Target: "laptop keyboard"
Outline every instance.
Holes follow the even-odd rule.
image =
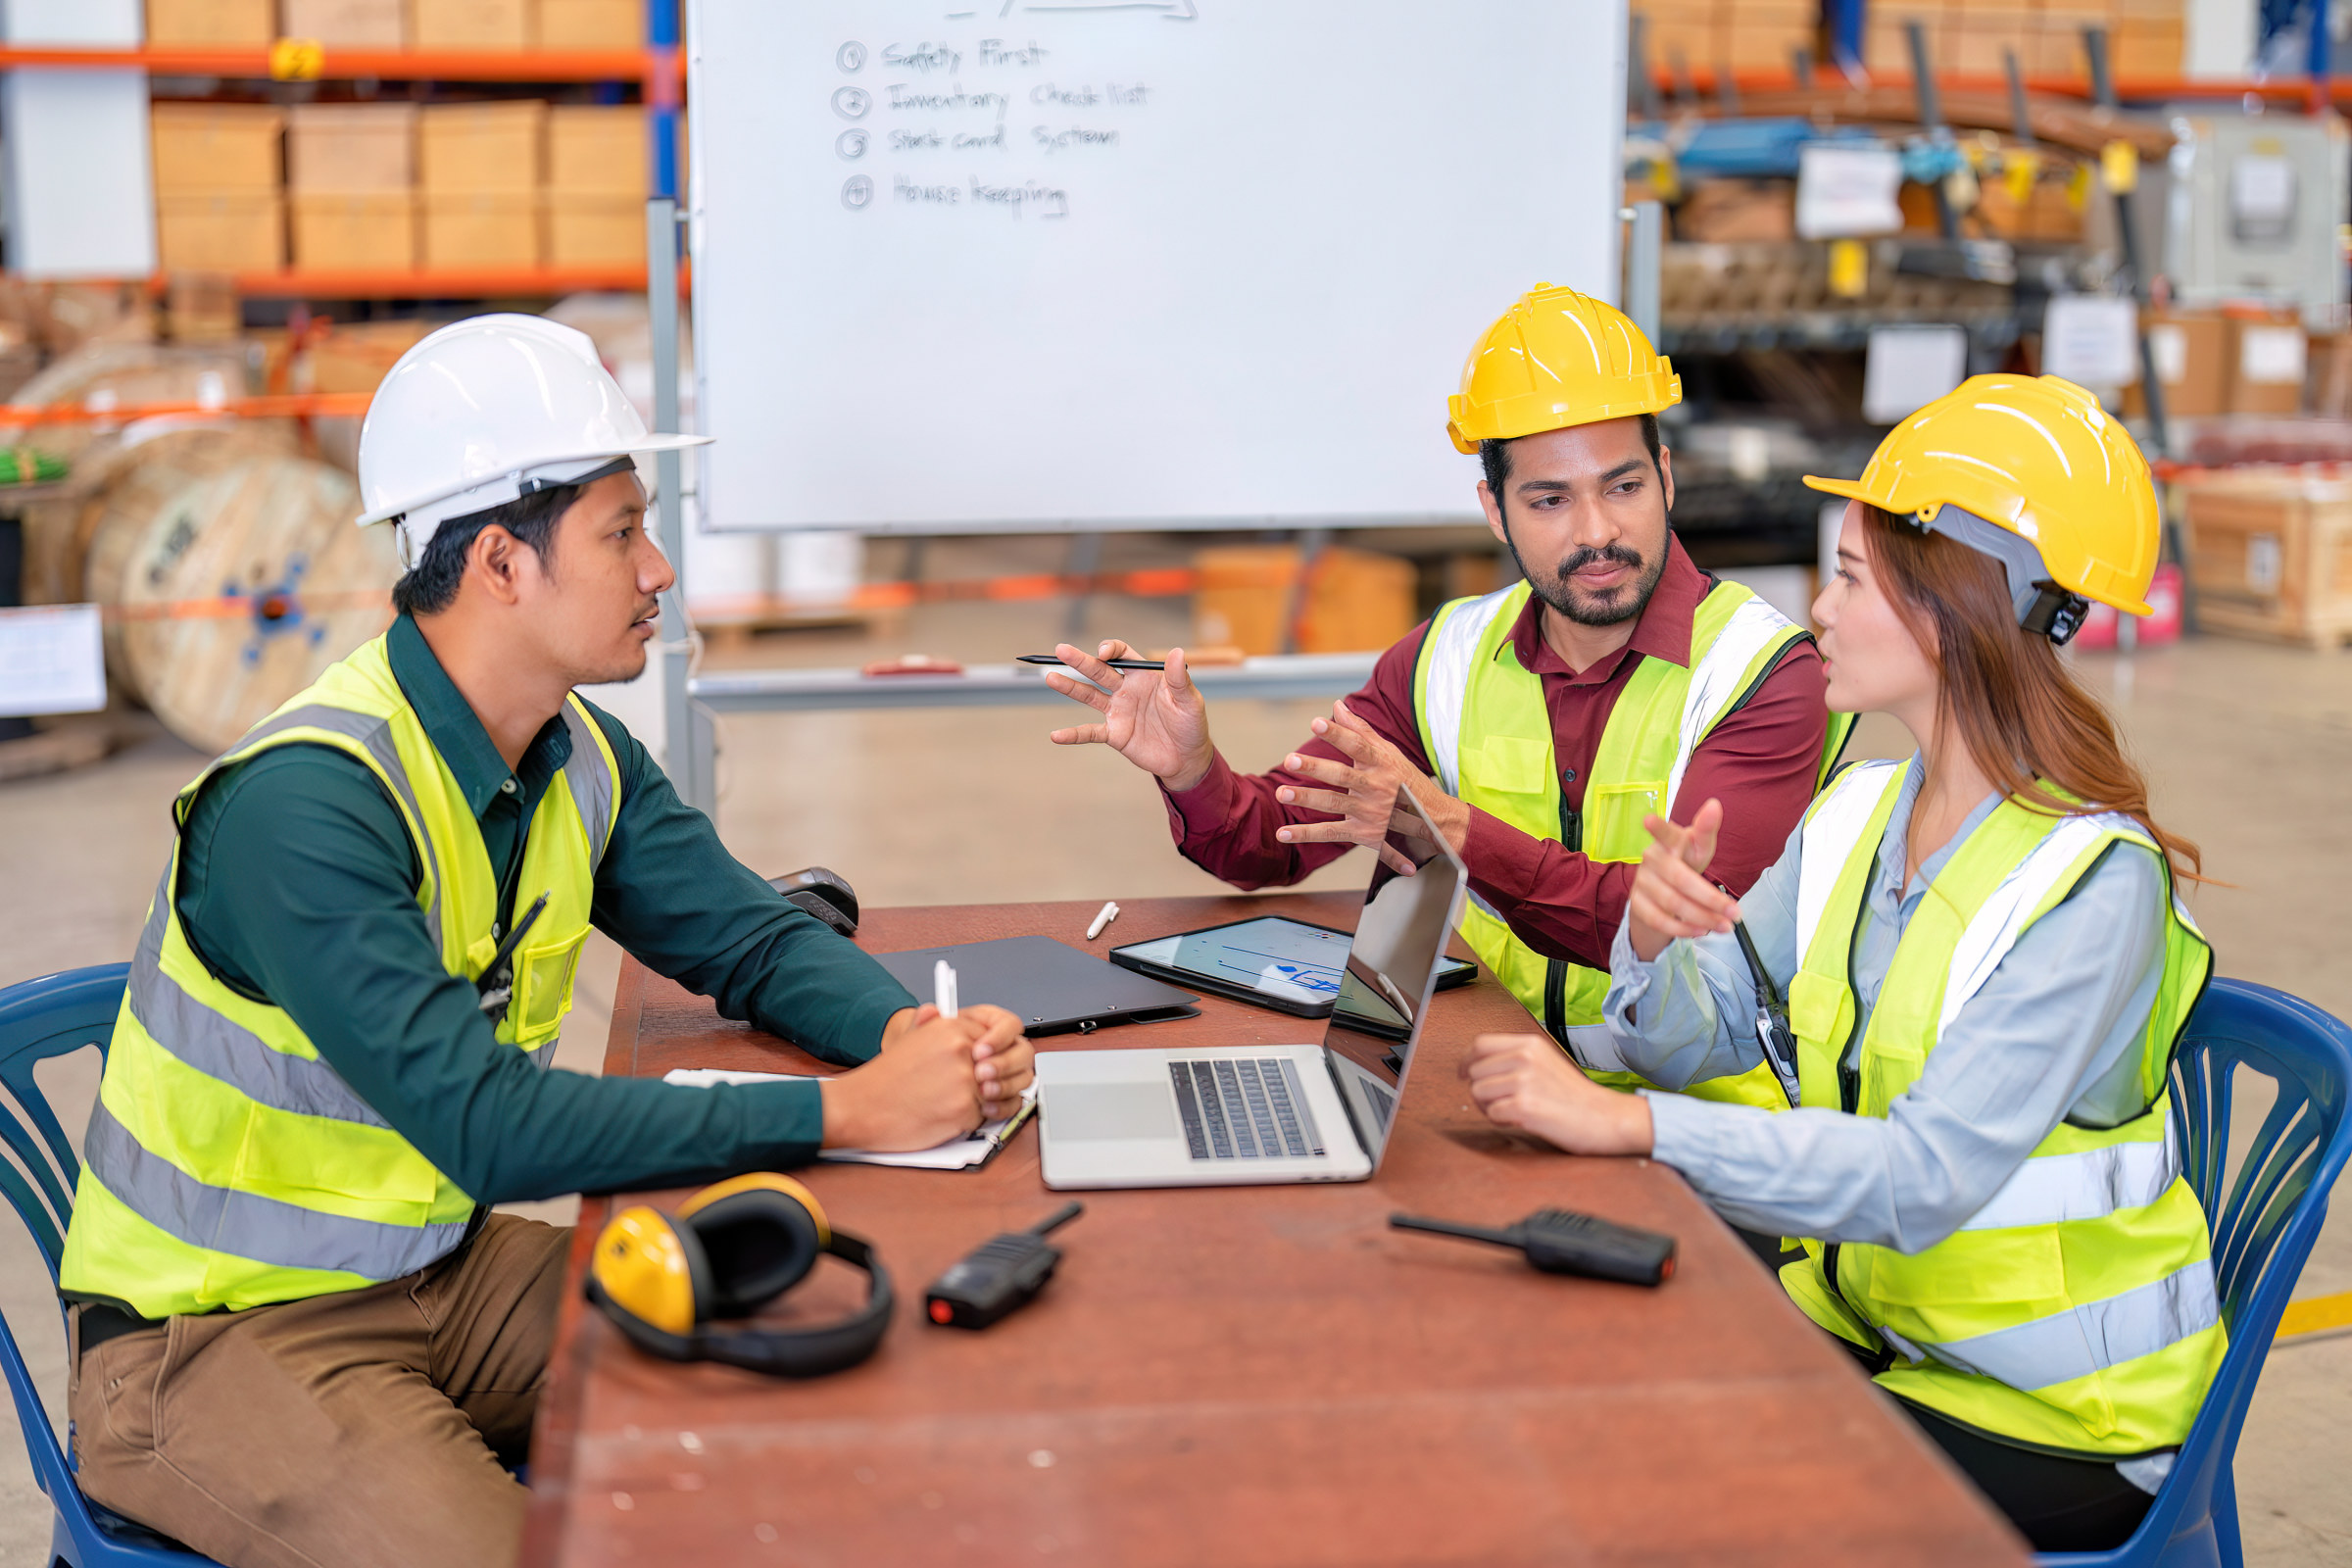
[[[1305,1157],[1326,1152],[1293,1061],[1274,1059],[1170,1061],[1169,1068],[1191,1158],[1209,1159]]]

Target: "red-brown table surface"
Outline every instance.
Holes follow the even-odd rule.
[[[1574,1159],[1494,1130],[1469,1102],[1455,1066],[1472,1034],[1533,1026],[1512,998],[1485,974],[1435,1004],[1384,1165],[1370,1183],[1088,1193],[1057,1275],[1034,1305],[981,1334],[935,1328],[920,1318],[923,1286],[990,1234],[1029,1224],[1062,1200],[1042,1187],[1035,1133],[1026,1129],[983,1170],[947,1173],[823,1164],[802,1174],[839,1225],[874,1241],[899,1289],[898,1317],[876,1357],[853,1371],[803,1383],[648,1358],[582,1303],[578,1287],[607,1200],[584,1202],[533,1453],[526,1563],[1257,1565],[1619,1562],[2024,1562],[2020,1541],[1787,1298],[1769,1275],[1671,1169],[1643,1159]],[[1497,1225],[1551,1203],[1676,1235],[1679,1269],[1656,1291],[1541,1275],[1510,1253],[1387,1228],[1399,1208]],[[654,1076],[682,1065],[811,1072],[821,1064],[630,961],[620,979],[605,1071]],[[871,952],[1041,932],[1080,947],[1096,905],[1049,904],[872,910],[858,939]],[[1200,1019],[1047,1039],[1047,1050],[1311,1041],[1320,1026],[1204,996]],[[1267,911],[1351,928],[1354,896],[1137,900],[1094,950]],[[770,1316],[812,1320],[857,1300],[860,1277],[830,1261]]]

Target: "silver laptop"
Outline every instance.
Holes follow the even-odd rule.
[[[1255,1047],[1039,1052],[1036,1068],[1041,1095],[1043,1174],[1049,1189],[1263,1184],[1369,1179],[1382,1157],[1466,882],[1464,865],[1407,794],[1399,795],[1387,842],[1417,868],[1408,876],[1378,860],[1343,971],[1332,976],[1338,997],[1320,1042]]]

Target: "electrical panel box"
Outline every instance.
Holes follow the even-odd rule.
[[[2352,216],[2352,157],[2342,120],[2263,116],[2176,119],[2177,143],[2169,161],[2173,177],[2167,216],[2166,264],[2178,303],[2192,306],[2255,300],[2298,310],[2308,330],[2336,330],[2344,323],[2347,294],[2342,227]]]

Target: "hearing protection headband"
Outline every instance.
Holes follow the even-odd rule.
[[[2054,644],[2063,646],[2078,632],[2088,612],[2088,601],[2052,582],[2038,549],[2026,537],[1946,503],[1931,514],[1924,511],[1904,518],[1924,532],[1938,533],[1998,562],[2003,566],[2018,625],[2029,633],[2047,637]]]
[[[652,1354],[678,1361],[712,1360],[779,1376],[809,1377],[844,1369],[866,1359],[880,1344],[895,1304],[891,1281],[866,1241],[831,1229],[812,1195],[788,1177],[757,1172],[706,1190],[683,1204],[674,1219],[643,1204],[616,1213],[598,1238],[584,1292],[632,1342]],[[834,1324],[806,1329],[712,1326],[712,1319],[745,1317],[807,1277],[822,1253],[840,1258],[869,1275],[868,1298],[859,1309]]]

